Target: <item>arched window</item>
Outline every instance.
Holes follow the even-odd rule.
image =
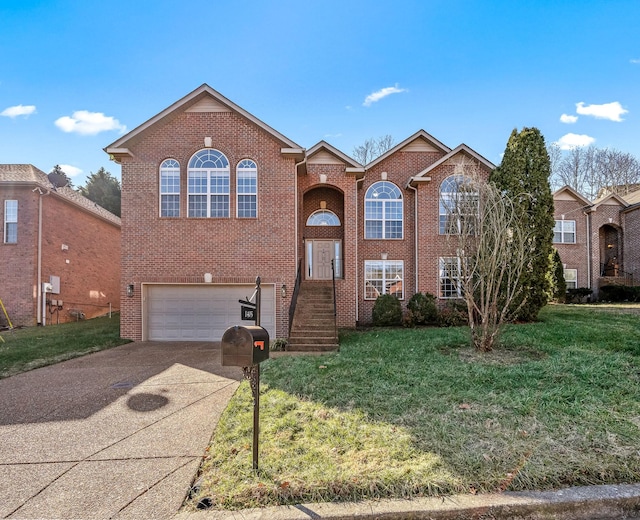
[[[257,165],[253,160],[245,159],[238,164],[236,171],[237,195],[237,218],[257,218]]]
[[[445,179],[440,186],[439,219],[439,234],[461,234],[464,224],[473,226],[478,214],[478,194],[471,179],[462,175],[453,175]]]
[[[171,159],[166,159],[161,163],[160,170],[160,217],[180,217],[180,166],[177,160]]]
[[[385,181],[379,181],[370,186],[365,195],[365,238],[370,239],[398,239],[403,238],[403,202],[402,195],[398,187],[392,183]]]
[[[336,214],[329,210],[323,209],[316,211],[309,216],[306,223],[307,226],[340,226],[340,220]]]
[[[228,159],[220,151],[212,149],[205,149],[198,152],[191,158],[188,168],[188,217],[215,217],[222,218],[229,217],[230,172]]]

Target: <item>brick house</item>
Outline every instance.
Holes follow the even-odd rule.
[[[53,187],[45,173],[29,164],[0,164],[0,208],[3,226],[0,248],[0,297],[14,326],[44,325],[75,320],[82,317],[91,318],[119,308],[120,294],[120,219],[68,187]],[[5,316],[0,311],[0,324],[7,325]]]
[[[554,213],[555,219],[554,244],[560,255],[568,288],[588,287],[592,289],[596,298],[600,287],[611,284],[631,285],[640,283],[640,190],[625,196],[610,194],[592,202],[583,197],[570,187],[565,186],[554,193]]]
[[[252,296],[256,275],[261,277],[262,299],[261,323],[273,338],[289,337],[300,348],[330,348],[336,344],[332,279],[335,273],[335,323],[339,328],[369,323],[375,298],[384,293],[394,293],[404,305],[415,292],[430,292],[443,301],[457,297],[456,285],[451,279],[453,257],[447,256],[446,229],[451,223],[441,201],[453,196],[453,180],[469,163],[485,177],[495,166],[464,144],[452,149],[421,129],[365,167],[324,141],[306,150],[204,84],[104,149],[122,168],[122,227],[121,334],[135,340],[219,340],[227,327],[240,322],[240,300]],[[304,339],[310,330],[314,340]],[[330,321],[322,321],[326,311]]]

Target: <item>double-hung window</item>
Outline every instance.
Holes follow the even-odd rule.
[[[381,295],[386,294],[390,294],[404,300],[403,283],[404,262],[391,260],[367,260],[365,263],[365,299],[370,300],[375,300]]]
[[[576,222],[573,220],[555,220],[554,235],[553,243],[576,244]]]
[[[567,289],[573,289],[577,288],[577,269],[564,269],[563,273]]]
[[[365,239],[399,239],[403,238],[403,202],[402,195],[398,187],[392,183],[385,181],[379,181],[370,186],[365,195]]]
[[[462,175],[454,175],[445,179],[442,183],[440,189],[439,214],[439,234],[458,234],[465,233],[474,234],[479,211],[478,202],[478,194],[472,183],[471,179]]]
[[[237,218],[257,218],[257,166],[255,162],[248,159],[244,159],[238,164],[236,172],[237,194]]]
[[[18,208],[18,200],[5,200],[4,207],[4,243],[17,243]]]
[[[160,167],[160,217],[180,217],[180,165],[175,159],[168,159],[163,161]]]
[[[440,297],[443,298],[459,298],[463,296],[462,285],[462,259],[458,257],[441,257],[439,260],[439,275]]]
[[[190,160],[188,170],[188,217],[229,218],[230,178],[229,162],[223,153],[213,149],[205,149],[196,153]]]

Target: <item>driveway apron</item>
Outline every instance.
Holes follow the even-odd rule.
[[[177,513],[191,485],[219,418],[242,378],[241,369],[220,366],[220,344],[201,342],[136,342],[0,380],[0,518],[23,519],[48,518],[170,518]]]

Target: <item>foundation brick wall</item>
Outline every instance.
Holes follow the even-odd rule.
[[[558,250],[562,263],[566,265],[566,269],[577,269],[577,287],[587,287],[589,284],[589,274],[587,252],[588,229],[587,224],[588,217],[585,213],[585,206],[583,201],[574,199],[572,200],[554,200],[554,220],[562,220],[563,214],[566,221],[575,221],[576,236],[576,240],[575,244],[565,243],[554,243],[553,246]]]
[[[34,190],[36,184],[27,186],[2,186],[0,193],[0,206],[4,212],[4,200],[18,200],[18,244],[0,243],[0,263],[3,267],[0,273],[0,295],[14,326],[31,326],[37,323],[37,296],[39,283],[49,282],[51,275],[60,276],[60,294],[49,294],[48,299],[63,300],[63,309],[53,314],[47,313],[45,319],[46,324],[69,321],[77,319],[69,314],[70,309],[80,309],[89,318],[108,313],[110,303],[113,310],[119,310],[120,290],[119,286],[120,270],[120,230],[119,226],[77,206],[61,196],[42,188],[43,196]],[[39,204],[40,197],[42,201],[42,230],[41,279],[37,280],[37,267]],[[0,323],[5,322],[4,316],[0,316]],[[69,248],[63,251],[62,244]]]
[[[0,191],[0,202],[1,222],[4,227],[5,215],[4,217],[5,200],[17,200],[18,210],[17,243],[13,244],[5,244],[4,229],[0,232],[0,296],[14,326],[32,326],[36,324],[37,229],[38,215],[38,194],[32,191],[33,187],[25,186],[1,186]],[[4,313],[0,312],[0,324],[7,325]]]

